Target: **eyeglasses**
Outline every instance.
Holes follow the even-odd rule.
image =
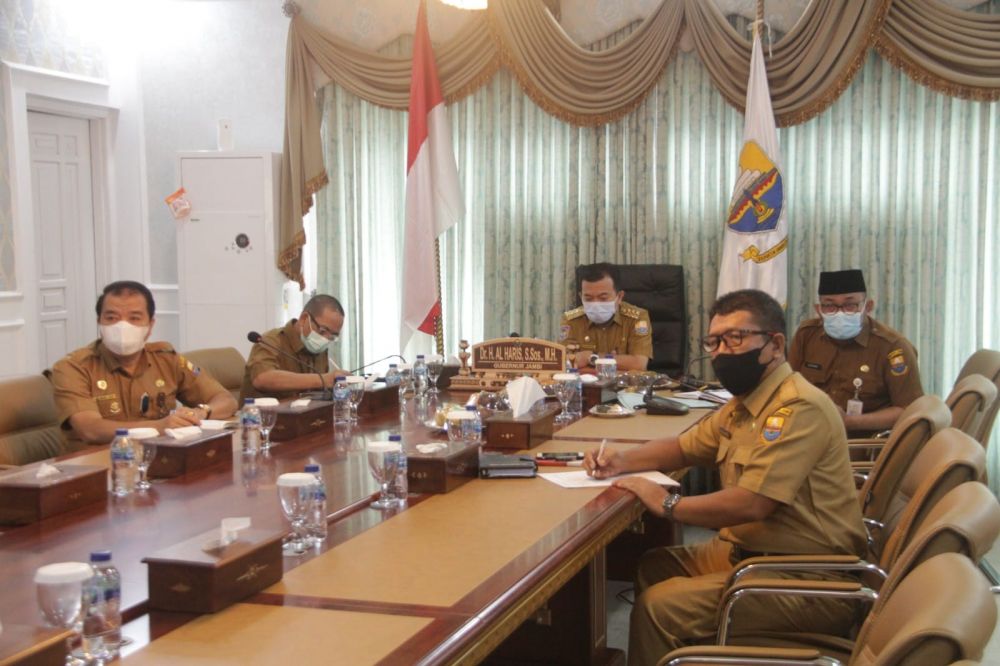
[[[318,333],[332,342],[336,342],[339,337],[339,332],[334,331],[320,324],[313,315],[307,313],[315,328]]]
[[[863,310],[865,304],[864,300],[860,303],[846,303],[842,305],[839,305],[831,303],[822,303],[819,305],[819,309],[822,314],[831,315],[835,314],[839,311],[842,311],[847,314],[855,314]]]
[[[739,329],[731,329],[719,335],[710,335],[706,336],[701,339],[701,344],[704,351],[709,353],[714,352],[719,348],[721,342],[725,341],[727,348],[732,349],[738,348],[742,343],[745,336],[750,335],[763,335],[771,337],[776,333],[761,330]]]

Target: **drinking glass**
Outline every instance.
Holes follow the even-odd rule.
[[[274,407],[266,406],[260,408],[261,418],[261,433],[263,436],[263,441],[261,445],[261,451],[265,452],[269,451],[271,445],[269,437],[271,431],[275,425],[277,417],[277,409]]]
[[[426,363],[430,385],[428,393],[433,394],[439,394],[439,390],[437,386],[438,379],[442,371],[444,359],[441,356],[435,355],[430,357],[426,361]]]
[[[293,538],[283,546],[283,551],[286,556],[294,556],[303,554],[306,550],[304,539],[304,524],[313,494],[313,486],[318,482],[313,474],[304,473],[286,473],[279,476],[277,480],[278,495],[284,515],[291,523]]]
[[[367,458],[370,471],[373,477],[380,486],[380,497],[369,506],[373,508],[382,510],[392,508],[396,505],[394,499],[389,496],[388,485],[396,477],[399,461],[399,454],[402,449],[400,442],[374,441],[366,443]]]
[[[364,377],[356,376],[348,376],[346,379],[349,389],[349,399],[351,412],[350,415],[350,422],[354,424],[358,423],[358,407],[364,397],[365,385],[365,381]]]
[[[85,609],[83,603],[83,584],[94,576],[93,568],[88,564],[80,562],[65,562],[42,566],[37,570],[34,578],[38,603],[42,618],[52,627],[67,629],[72,629],[77,636],[68,640],[71,650],[82,630],[82,621]],[[68,655],[65,664],[75,666],[85,666],[88,662]]]
[[[144,492],[150,489],[151,485],[147,477],[149,468],[156,457],[157,447],[155,443],[150,442],[145,439],[132,437],[131,440],[133,442],[139,475],[139,479],[135,486],[138,491]]]
[[[466,410],[451,410],[446,416],[446,421],[449,441],[454,442],[459,442],[463,440],[463,425],[466,420],[471,420],[471,416]]]
[[[575,388],[572,382],[574,375],[567,373],[557,373],[552,377],[556,382],[553,388],[555,395],[559,401],[561,406],[560,414],[556,416],[554,423],[568,423],[573,419],[568,413],[568,404],[573,394]]]

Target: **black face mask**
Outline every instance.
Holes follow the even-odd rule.
[[[761,364],[758,359],[763,347],[759,347],[743,353],[735,354],[720,354],[712,360],[712,367],[721,385],[734,395],[743,395],[754,389],[759,383],[767,366],[766,364]]]

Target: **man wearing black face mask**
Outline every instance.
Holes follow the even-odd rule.
[[[785,360],[785,319],[780,305],[763,291],[745,290],[722,295],[712,307],[709,333],[701,342],[712,355],[717,378],[736,397],[682,436],[656,440],[624,452],[607,450],[599,458],[590,451],[583,462],[589,473],[598,478],[651,469],[670,471],[696,464],[718,466],[723,489],[710,494],[684,498],[644,479],[624,477],[614,484],[637,495],[651,513],[674,520],[720,530],[718,536],[707,543],[650,550],[642,558],[637,575],[636,601],[631,618],[629,664],[650,664],[672,649],[715,636],[717,605],[728,574],[739,560],[762,554],[861,554],[865,547],[865,534],[848,456],[845,431],[838,412],[831,399],[792,370]],[[853,606],[840,600],[750,597],[739,604],[734,627],[737,633],[758,633],[769,629],[831,633],[849,630],[853,616]],[[777,574],[782,578],[811,577],[797,574]]]

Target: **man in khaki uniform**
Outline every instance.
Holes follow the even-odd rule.
[[[574,359],[575,366],[582,369],[593,365],[593,356],[615,355],[618,370],[645,370],[652,355],[652,332],[649,314],[646,310],[624,302],[624,291],[617,291],[618,276],[616,266],[606,263],[598,263],[587,266],[581,277],[581,306],[565,312],[562,317],[559,340],[563,344],[576,343],[580,348]]]
[[[685,497],[641,478],[621,478],[614,484],[635,493],[651,513],[674,520],[720,530],[717,538],[692,546],[654,549],[643,555],[637,576],[636,601],[631,617],[629,664],[652,664],[672,649],[714,636],[717,628],[717,605],[728,574],[741,559],[760,554],[862,554],[867,541],[853,481],[842,421],[829,398],[789,367],[784,358],[785,324],[782,307],[764,292],[745,290],[723,295],[712,308],[709,334],[702,341],[720,381],[736,397],[682,436],[656,440],[624,452],[606,451],[599,460],[592,450],[583,464],[597,478],[650,469],[670,471],[696,464],[717,466],[723,489],[708,495]],[[770,629],[834,632],[848,630],[855,609],[843,601],[768,597],[746,599],[738,606],[733,631],[743,634]],[[812,575],[769,574],[774,576],[808,578]]]
[[[789,353],[789,364],[809,381],[829,395],[840,412],[849,436],[864,437],[892,427],[905,407],[923,394],[915,349],[903,335],[870,317],[875,302],[866,298],[866,285],[860,269],[820,273],[819,303],[814,306],[819,317],[803,322],[793,338]]]
[[[269,396],[279,399],[293,398],[303,391],[330,389],[336,377],[336,364],[331,364],[327,352],[330,343],[337,340],[344,323],[344,311],[338,300],[332,296],[317,294],[307,302],[299,318],[291,320],[283,327],[274,329],[262,335],[260,341],[254,344],[247,363],[240,398]]]
[[[236,404],[229,392],[210,376],[177,353],[165,342],[147,343],[154,323],[155,305],[151,294],[145,286],[137,282],[121,281],[106,286],[96,306],[101,335],[100,339],[67,355],[53,366],[51,378],[62,428],[71,432],[70,438],[90,443],[108,443],[118,428],[153,427],[162,433],[165,428],[197,425],[204,417],[227,418],[235,412]],[[188,406],[178,409],[178,398]]]

